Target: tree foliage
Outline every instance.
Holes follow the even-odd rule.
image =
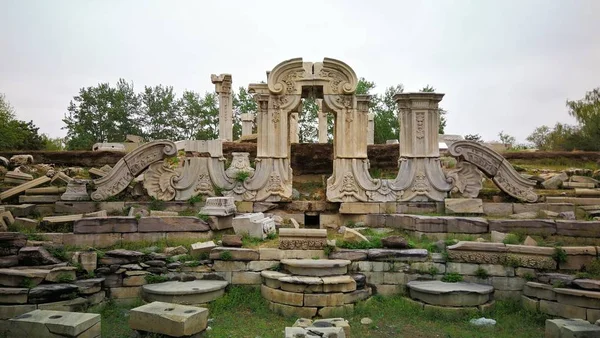
[[[552,128],[544,125],[536,128],[531,135],[527,136],[527,141],[531,142],[535,147],[541,150],[558,150],[569,151],[573,150],[596,151],[600,150],[600,87],[586,93],[583,99],[577,100],[567,100],[566,105],[568,109],[568,113],[576,119],[578,125],[571,125],[558,123]]]
[[[26,122],[16,119],[14,108],[6,98],[4,94],[0,93],[0,150],[37,150],[44,149],[45,143],[43,136],[39,134],[39,128],[33,124],[33,121]]]

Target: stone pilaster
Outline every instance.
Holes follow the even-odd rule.
[[[369,112],[368,117],[367,136],[367,144],[369,145],[374,144],[374,114]]]
[[[299,113],[295,112],[297,113],[292,113],[290,114],[289,123],[290,143],[299,143]]]
[[[219,97],[219,139],[227,141],[233,141],[233,112],[232,107],[233,105],[231,88],[232,82],[232,76],[229,74],[222,74],[218,75],[212,74],[211,79],[212,83],[215,84],[215,90]]]
[[[317,99],[316,101],[318,108],[318,135],[319,143],[327,143],[328,141],[328,134],[327,130],[328,126],[327,119],[327,114],[323,112],[322,106],[323,100],[321,99]]]

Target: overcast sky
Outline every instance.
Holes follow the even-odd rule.
[[[378,92],[401,82],[409,92],[430,84],[445,95],[442,105],[448,112],[447,134],[479,133],[486,140],[494,140],[502,130],[522,141],[540,124],[553,125],[557,122],[575,122],[568,115],[564,100],[582,98],[587,90],[600,86],[600,0],[439,1],[226,1],[59,1],[0,0],[0,89],[15,108],[19,119],[35,121],[42,132],[54,136],[65,136],[62,119],[70,100],[81,88],[104,82],[115,83],[120,77],[133,82],[139,92],[146,85],[173,85],[179,94],[185,89],[203,92],[215,90],[210,80],[211,73],[232,73],[235,87],[266,79],[265,72],[283,60],[301,56],[306,61],[321,61],[324,56],[339,59],[350,65],[358,75],[376,83]]]

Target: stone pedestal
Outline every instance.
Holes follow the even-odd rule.
[[[402,192],[399,197],[399,201],[443,201],[452,187],[442,171],[439,159],[438,131],[439,125],[439,111],[438,104],[445,94],[418,92],[420,93],[399,93],[395,95],[394,99],[398,105],[400,113],[400,169],[398,175],[394,181],[390,183],[393,190]]]
[[[316,102],[317,102],[318,110],[318,142],[321,143],[327,143],[328,141],[328,134],[327,130],[328,126],[327,119],[327,114],[323,112],[322,105],[323,100],[321,99],[317,99]]]
[[[367,136],[367,144],[369,145],[374,144],[374,114],[369,112],[368,117]]]
[[[206,203],[204,207],[200,210],[200,214],[211,216],[228,216],[234,214],[236,211],[235,201],[233,197],[210,197],[206,199]]]
[[[233,141],[233,112],[232,107],[233,105],[231,89],[232,81],[232,76],[229,74],[222,74],[218,75],[212,74],[211,79],[212,83],[215,84],[215,90],[219,97],[219,139],[229,141]]]
[[[67,185],[67,189],[65,193],[61,195],[61,200],[68,201],[87,201],[91,199],[87,192],[87,180],[73,179]]]
[[[243,113],[245,114],[241,114],[242,128],[242,136],[250,135],[253,133],[253,129],[254,115],[253,113]]]

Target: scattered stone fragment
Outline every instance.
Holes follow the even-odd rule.
[[[491,233],[491,242],[496,243],[503,243],[507,235],[508,234],[492,230]]]
[[[361,319],[361,324],[366,325],[372,324],[373,322],[373,320],[367,317],[365,317]]]
[[[389,237],[382,238],[381,243],[382,241],[382,245],[386,248],[405,249],[409,247],[408,242],[401,236],[387,236]]]
[[[206,241],[208,242],[203,242],[193,243],[191,246],[191,254],[194,255],[198,255],[204,253],[208,253],[214,248],[218,246],[213,242],[215,241]]]
[[[523,244],[527,246],[538,246],[537,240],[536,242],[532,237],[528,236],[527,236]]]
[[[24,247],[19,250],[18,256],[20,264],[28,266],[34,266],[56,264],[61,263],[61,261],[53,256],[43,247]]]
[[[343,240],[349,242],[356,243],[365,242],[369,242],[369,241],[366,237],[355,230],[354,229],[346,228],[344,233]]]
[[[559,213],[558,218],[566,220],[574,220],[576,219],[575,212],[573,211],[565,211]]]
[[[242,247],[243,243],[242,242],[242,236],[240,235],[223,235],[222,240],[222,245],[226,247]]]
[[[514,214],[509,216],[509,218],[514,219],[534,219],[538,217],[538,213],[533,211],[529,212],[525,212]]]
[[[170,256],[176,255],[187,254],[188,252],[188,251],[185,247],[181,246],[176,246],[178,247],[169,247],[165,248],[164,253]]]

